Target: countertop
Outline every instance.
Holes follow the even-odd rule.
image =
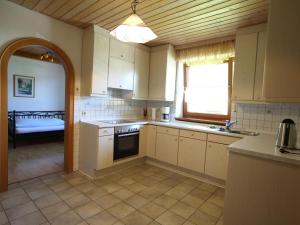
[[[101,121],[82,121],[80,122],[88,124],[102,128],[106,128],[118,126],[124,126],[128,125],[137,124],[145,125],[147,124],[159,126],[163,126],[173,128],[183,129],[188,130],[202,132],[221,135],[225,136],[236,137],[245,137],[245,135],[230,133],[219,131],[216,129],[210,128],[211,125],[207,124],[199,124],[188,122],[179,121],[165,122],[155,121],[143,120],[139,120],[137,121],[133,121],[129,123],[113,124],[104,123]]]
[[[258,136],[248,136],[234,143],[229,146],[229,151],[241,154],[267,159],[290,164],[300,165],[300,155],[292,154],[281,153],[277,147],[275,145],[276,135],[272,134],[261,134]]]

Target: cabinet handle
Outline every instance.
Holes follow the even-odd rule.
[[[173,140],[177,141],[179,139],[176,138]]]
[[[123,59],[124,55],[123,54],[120,55]]]
[[[211,148],[213,146],[209,145],[208,144],[208,148]]]
[[[184,140],[180,139],[180,143],[181,142]]]
[[[166,128],[166,132],[169,132],[168,128],[167,130]]]

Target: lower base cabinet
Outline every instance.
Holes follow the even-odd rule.
[[[178,145],[178,136],[161,133],[157,133],[156,140],[156,159],[165,162],[175,165],[177,165]]]
[[[147,129],[146,134],[147,135],[146,142],[146,155],[151,158],[155,158],[156,146],[156,126],[151,125],[147,125]]]
[[[108,135],[110,136],[100,136],[99,139],[98,151],[97,158],[96,170],[98,170],[106,168],[112,166],[113,162],[113,154],[114,148],[113,150],[114,142],[114,136],[112,135]]]
[[[227,147],[228,145],[210,142],[207,142],[206,160],[205,167],[205,174],[219,179],[226,180],[227,175],[228,159],[228,152]]]
[[[204,173],[205,162],[206,142],[206,141],[199,140],[195,139],[180,137],[179,140],[178,162],[178,166],[198,172],[203,173]]]

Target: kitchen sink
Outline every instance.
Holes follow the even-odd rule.
[[[257,132],[242,130],[230,129],[230,130],[222,128],[220,128],[217,130],[225,133],[231,133],[244,135],[251,136],[257,136],[260,134]]]

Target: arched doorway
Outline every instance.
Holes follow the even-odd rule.
[[[22,38],[13,41],[5,48],[1,54],[0,59],[0,108],[1,106],[0,115],[0,127],[1,131],[0,136],[0,191],[6,191],[8,186],[8,114],[8,98],[7,94],[8,64],[10,57],[19,49],[28,46],[41,46],[55,52],[62,63],[66,74],[65,101],[65,147],[64,168],[65,172],[69,172],[73,171],[73,145],[74,111],[74,71],[73,66],[69,58],[63,50],[56,45],[48,41],[38,38]]]

